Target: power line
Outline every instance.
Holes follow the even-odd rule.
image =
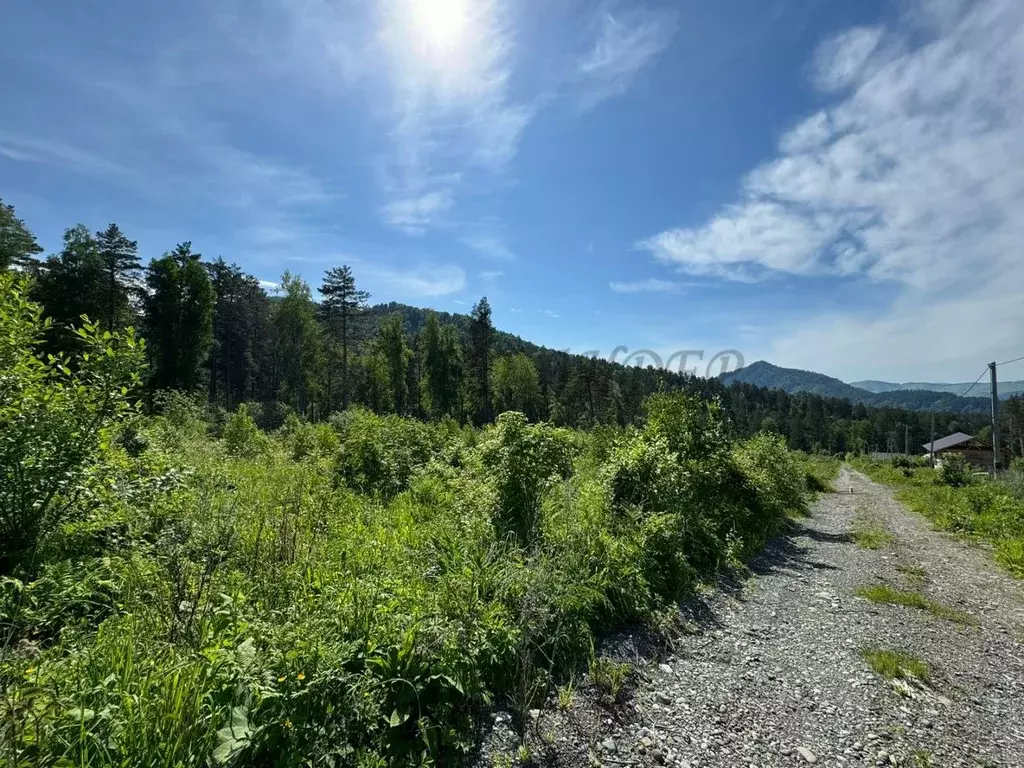
[[[1024,356],[1022,356],[1017,358],[997,363],[997,366],[1005,365],[1024,360]]]
[[[986,367],[979,376],[973,384],[965,390],[965,392],[959,396],[964,398],[978,383],[985,374],[990,370]]]

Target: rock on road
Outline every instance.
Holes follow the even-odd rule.
[[[794,531],[773,541],[750,565],[752,576],[740,585],[710,594],[695,614],[699,630],[681,639],[670,658],[643,667],[643,678],[623,716],[580,704],[580,714],[541,713],[535,731],[554,743],[535,752],[540,764],[583,765],[768,766],[833,765],[979,766],[1024,767],[1024,586],[999,569],[985,550],[931,529],[927,521],[901,507],[889,490],[844,467],[837,483],[840,493],[823,495]],[[930,665],[931,675],[928,685],[891,683],[871,670],[860,652],[864,647],[905,651]],[[921,609],[871,602],[855,593],[858,587],[883,583],[904,591],[919,592],[938,605],[964,613],[976,625],[952,621]],[[863,549],[850,538],[856,520],[871,519],[894,538],[879,549]]]

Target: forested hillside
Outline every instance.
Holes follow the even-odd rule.
[[[28,227],[4,204],[0,265],[14,267],[33,278],[31,295],[53,322],[45,335],[48,354],[76,353],[81,343],[68,329],[86,315],[107,332],[134,326],[147,343],[144,391],[147,404],[158,409],[162,391],[201,393],[219,419],[245,401],[261,427],[278,428],[290,412],[316,422],[349,405],[357,403],[378,412],[482,424],[511,407],[531,418],[573,428],[639,423],[643,398],[660,391],[678,389],[721,401],[738,436],[749,436],[767,426],[786,437],[790,447],[811,451],[902,450],[907,429],[912,447],[929,440],[931,417],[895,406],[908,401],[917,409],[936,405],[928,396],[910,392],[868,403],[850,397],[853,387],[817,374],[810,393],[787,394],[784,389],[801,389],[795,379],[776,377],[796,373],[758,362],[726,380],[755,378],[741,387],[649,367],[641,368],[544,348],[494,328],[486,298],[477,303],[471,315],[450,314],[396,304],[370,306],[371,297],[357,287],[355,274],[347,265],[329,269],[315,283],[287,272],[271,296],[253,276],[221,258],[206,259],[186,241],[145,265],[135,243],[114,224],[97,233],[80,224],[66,231],[62,250],[45,258]],[[985,424],[985,409],[972,406],[936,415],[936,433],[975,432]],[[1019,449],[1020,422],[1007,416],[1006,443]],[[1006,412],[1019,414],[1022,410],[1012,402]]]
[[[776,366],[763,361],[758,361],[737,371],[724,374],[720,377],[725,383],[742,382],[775,389],[781,389],[792,394],[809,393],[829,397],[845,398],[852,402],[882,408],[902,408],[910,410],[942,411],[961,414],[983,414],[991,411],[990,401],[982,397],[961,397],[951,392],[928,391],[920,388],[881,388],[876,392],[871,392],[820,373]],[[959,390],[966,391],[966,386]]]

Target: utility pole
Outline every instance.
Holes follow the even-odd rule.
[[[934,449],[935,435],[935,415],[932,411],[931,417],[930,438],[929,451],[929,455],[931,466],[934,470],[935,464],[935,453]]]
[[[1001,458],[999,428],[999,406],[997,384],[997,365],[994,361],[989,364],[991,384],[992,437],[994,453],[993,464],[993,477],[995,477],[1001,468]]]

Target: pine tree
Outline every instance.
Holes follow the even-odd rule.
[[[97,242],[85,225],[80,224],[65,231],[61,253],[49,257],[38,270],[38,277],[33,290],[33,299],[43,305],[45,313],[54,322],[47,339],[50,352],[72,353],[78,346],[77,337],[68,330],[81,324],[83,315],[96,322],[103,315],[103,270]]]
[[[323,297],[322,310],[326,327],[331,338],[339,342],[341,347],[342,391],[342,407],[347,409],[349,402],[349,348],[353,333],[354,320],[365,307],[370,295],[367,291],[357,290],[350,266],[344,265],[326,271],[320,291]],[[328,399],[328,407],[331,407],[333,377],[328,369],[327,379]]]
[[[174,251],[152,261],[148,269],[147,279],[148,293],[145,304],[145,322],[147,345],[151,360],[150,384],[153,389],[175,389],[194,392],[202,383],[203,367],[212,342],[212,317],[215,298],[210,280],[200,261],[201,256],[192,252],[190,241],[176,247]]]
[[[313,301],[309,285],[301,278],[286,271],[281,278],[282,299],[274,305],[274,322],[277,338],[277,356],[280,375],[280,396],[301,414],[316,416],[316,402],[319,395],[319,377],[323,369],[322,340],[319,326],[316,320],[316,306]]]
[[[412,352],[408,345],[402,316],[397,312],[387,316],[380,324],[377,336],[373,343],[373,355],[377,357],[372,366],[372,370],[384,372],[388,394],[387,399],[396,413],[404,415],[408,412],[409,406],[407,375]]]
[[[472,405],[474,418],[477,424],[483,424],[491,419],[491,398],[489,377],[490,369],[490,349],[494,330],[491,319],[491,309],[486,296],[473,306],[470,317],[469,334],[469,364],[472,375],[473,389]]]
[[[34,271],[39,265],[39,261],[35,257],[43,251],[32,232],[26,227],[23,221],[16,216],[13,206],[5,204],[0,197],[0,272],[13,268],[29,271]]]
[[[133,306],[142,295],[140,280],[142,266],[137,251],[137,242],[130,240],[124,235],[116,224],[111,223],[106,230],[96,233],[95,238],[105,277],[103,286],[104,300],[102,326],[110,331],[130,325],[132,321]]]

